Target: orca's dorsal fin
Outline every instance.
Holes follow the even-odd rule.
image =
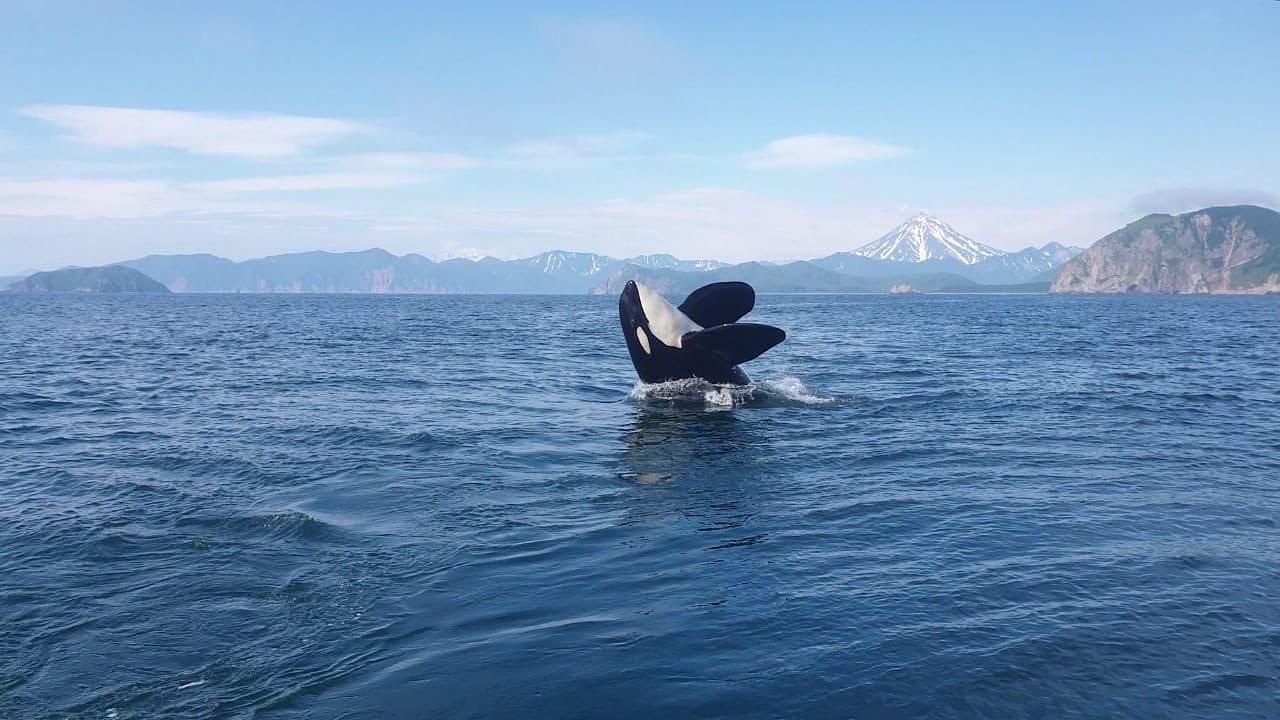
[[[712,353],[731,365],[736,365],[754,359],[785,339],[787,334],[779,328],[763,324],[749,323],[731,323],[708,328],[704,330],[685,334],[682,338],[682,347],[687,350],[701,351]]]
[[[746,283],[733,281],[708,284],[693,291],[678,308],[684,314],[699,325],[706,328],[734,323],[750,312],[754,306],[755,296],[753,288]]]

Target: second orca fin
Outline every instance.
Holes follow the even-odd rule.
[[[681,340],[681,346],[685,349],[712,353],[731,365],[735,365],[754,359],[785,339],[787,334],[779,328],[767,325],[754,323],[728,323],[685,334]]]

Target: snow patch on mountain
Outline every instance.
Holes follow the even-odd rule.
[[[609,266],[613,262],[611,258],[593,253],[571,252],[557,250],[539,254],[525,260],[531,265],[540,269],[543,273],[551,275],[558,274],[569,274],[583,276],[589,276],[597,274]]]
[[[727,264],[717,260],[708,259],[694,260],[682,260],[670,254],[661,253],[632,257],[625,261],[631,264],[652,269],[662,269],[688,271],[708,271],[727,266]]]

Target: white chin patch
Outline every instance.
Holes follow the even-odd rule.
[[[637,325],[636,330],[636,337],[646,354],[651,354],[651,352],[648,337],[643,328]]]
[[[648,322],[648,331],[658,341],[669,347],[678,348],[682,347],[681,338],[686,333],[704,329],[693,321],[659,294],[642,284],[636,282],[637,292],[642,310]]]

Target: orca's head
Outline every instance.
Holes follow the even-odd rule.
[[[628,280],[620,297],[620,315],[629,346],[635,342],[646,355],[656,352],[659,348],[678,349],[682,347],[682,337],[687,333],[704,329],[650,287]]]
[[[625,338],[629,349],[634,357],[639,352],[647,355],[652,352],[652,343],[649,331],[649,321],[644,310],[644,305],[640,297],[640,291],[635,281],[628,281],[625,285],[619,299],[619,313]]]

